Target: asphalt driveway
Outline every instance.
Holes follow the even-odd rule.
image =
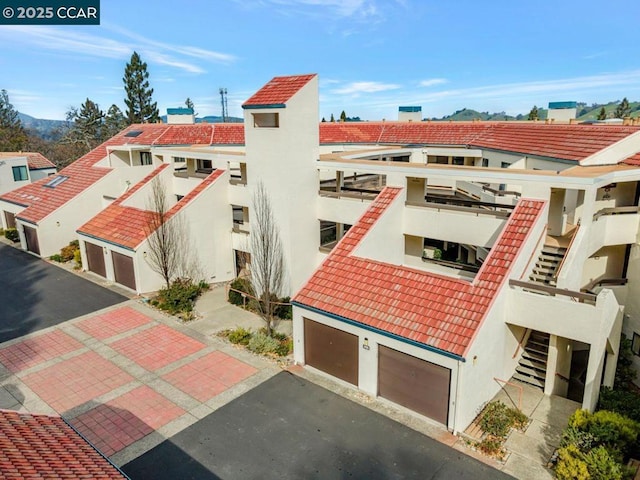
[[[134,480],[152,478],[157,479],[310,479],[506,479],[511,477],[394,421],[287,372],[282,372],[226,405],[121,468]]]
[[[49,327],[79,316],[125,301],[125,297],[86,280],[10,246],[0,244],[0,343]]]

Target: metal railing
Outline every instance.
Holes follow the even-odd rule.
[[[549,286],[539,284],[539,283],[510,279],[508,284],[512,287],[518,287],[530,292],[547,294],[551,296],[565,296],[575,300],[577,302],[595,305],[597,296],[593,294],[573,291],[566,289],[561,289]]]
[[[581,289],[581,291],[594,294],[593,291],[594,288],[602,286],[625,286],[628,282],[628,278],[603,278],[605,279],[595,280],[591,282]]]
[[[612,207],[604,208],[595,213],[593,217],[593,222],[603,216],[617,215],[628,214],[635,214],[640,213],[640,206],[624,206],[622,207]]]
[[[429,208],[440,210],[463,212],[477,215],[488,215],[503,218],[508,218],[511,212],[506,211],[492,210],[484,208],[461,206],[452,205],[441,203],[434,203],[426,201],[424,202],[406,201],[405,206],[411,206]]]
[[[345,191],[335,192],[321,189],[317,193],[322,197],[336,198],[338,199],[343,198],[356,199],[362,201],[366,201],[373,200],[378,196],[378,192],[373,193]]]

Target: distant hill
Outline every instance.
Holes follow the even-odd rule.
[[[28,115],[19,112],[18,116],[20,120],[25,128],[34,132],[38,136],[46,140],[58,140],[62,136],[60,132],[67,122],[59,120],[38,119]]]

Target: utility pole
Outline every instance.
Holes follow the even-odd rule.
[[[222,114],[221,116],[223,124],[228,122],[228,115],[227,94],[227,89],[223,87],[219,87],[219,91],[221,98]]]

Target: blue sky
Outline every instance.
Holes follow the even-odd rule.
[[[640,101],[640,42],[637,29],[640,7],[638,0],[540,0],[536,1],[468,0],[190,0],[179,2],[135,0],[101,0],[101,26],[0,26],[0,88],[6,89],[16,109],[39,118],[63,119],[70,106],[79,106],[88,96],[104,110],[114,103],[124,110],[123,70],[134,49],[147,63],[155,98],[162,113],[169,107],[182,106],[187,96],[192,99],[200,116],[221,114],[218,87],[227,87],[230,115],[242,116],[241,103],[273,76],[306,73],[319,73],[321,117],[342,112],[368,120],[396,119],[399,105],[422,105],[423,116],[441,116],[465,107],[490,112],[527,113],[533,104],[545,107],[549,101],[607,102],[625,97]]]

